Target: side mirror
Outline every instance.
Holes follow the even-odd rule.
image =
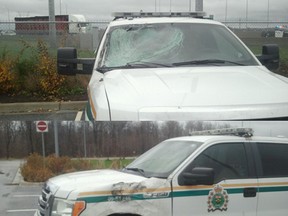
[[[179,180],[179,185],[213,185],[214,181],[214,170],[213,168],[199,167],[194,167],[191,172],[185,172],[180,175]]]
[[[92,74],[92,72],[94,64],[95,59],[93,58],[77,58],[77,50],[74,48],[67,47],[63,48],[59,48],[57,52],[57,68],[58,74],[63,75],[67,75],[86,74]]]
[[[279,65],[279,58],[280,60],[279,53],[279,49],[278,45],[274,44],[265,44],[267,45],[263,45],[262,50],[262,54],[261,56],[257,56],[258,60],[265,66],[270,70],[273,70],[278,69]]]

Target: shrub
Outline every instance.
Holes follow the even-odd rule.
[[[40,95],[45,97],[50,96],[57,97],[59,94],[66,80],[64,76],[58,75],[57,70],[56,58],[50,55],[48,51],[48,48],[45,42],[39,39],[35,47],[24,41],[21,41],[25,48],[23,49],[28,49],[32,50],[32,55],[33,61],[23,60],[18,66],[19,70],[18,73],[27,78],[25,83],[32,79],[32,85],[28,86],[29,90],[40,93]],[[23,70],[23,66],[29,66],[30,70],[27,74],[26,69]]]
[[[25,163],[21,166],[21,173],[25,181],[34,182],[43,182],[54,176],[70,172],[87,170],[108,168],[115,169],[119,169],[123,168],[124,164],[128,164],[128,161],[118,159],[114,160],[96,160],[72,159],[68,157],[57,157],[54,155],[50,155],[44,159],[43,157],[36,153],[33,153],[27,158]]]
[[[0,86],[1,86],[0,90],[0,94],[11,93],[15,92],[17,86],[16,86],[15,82],[16,78],[15,73],[13,73],[14,69],[14,64],[13,60],[7,58],[4,58],[0,59]]]
[[[68,157],[57,157],[53,154],[54,155],[50,155],[45,159],[46,163],[46,167],[55,175],[58,175],[65,172],[65,170],[73,168],[71,166],[71,159]]]
[[[26,97],[32,96],[33,98],[37,98],[41,101],[46,100],[61,100],[69,98],[74,95],[82,95],[86,93],[86,87],[89,80],[89,76],[76,76],[70,77],[59,75],[57,72],[56,49],[49,49],[48,45],[43,40],[28,42],[22,39],[14,44],[17,48],[17,52],[12,53],[7,51],[5,47],[1,50],[0,55],[0,95],[5,94],[11,96],[18,95],[22,95]]]
[[[21,173],[25,181],[34,182],[39,182],[47,180],[49,178],[54,176],[54,175],[50,169],[46,168],[45,161],[42,156],[38,155],[37,153],[33,153],[27,158],[26,162],[21,168]]]
[[[74,160],[70,161],[72,162],[72,169],[76,171],[77,169],[77,171],[81,171],[86,170],[93,169],[94,167],[89,160],[77,159],[78,160]]]
[[[50,155],[44,159],[43,157],[36,153],[33,153],[27,158],[25,163],[22,165],[21,169],[21,173],[25,181],[34,182],[43,182],[54,176],[65,173],[82,170],[88,170],[93,168],[93,167],[89,161],[85,160],[77,159],[79,160],[71,160],[71,158],[67,157],[57,157],[54,155]]]

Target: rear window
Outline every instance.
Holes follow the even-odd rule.
[[[288,145],[284,144],[259,143],[257,145],[259,150],[260,158],[262,165],[262,173],[261,177],[277,177],[288,176]]]

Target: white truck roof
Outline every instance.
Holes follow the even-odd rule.
[[[189,136],[173,138],[169,139],[170,141],[174,140],[193,141],[207,143],[207,142],[211,143],[212,142],[228,142],[232,140],[235,141],[243,141],[243,142],[248,140],[252,142],[269,142],[278,143],[276,142],[283,143],[287,143],[288,145],[288,140],[287,138],[271,137],[254,136],[250,137],[242,137],[230,135],[209,135],[207,136]]]
[[[137,24],[156,23],[194,23],[209,24],[220,25],[225,26],[222,23],[208,19],[197,18],[189,17],[140,17],[138,18],[137,17],[129,19],[125,18],[120,18],[111,22],[109,26],[111,27],[113,26]]]

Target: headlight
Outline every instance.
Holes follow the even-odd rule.
[[[84,211],[86,207],[86,203],[83,201],[75,201],[77,202],[60,199],[55,198],[53,204],[51,215],[52,216],[78,216]]]
[[[59,199],[55,198],[53,204],[52,209],[51,216],[71,216],[72,214],[74,202],[61,199]]]

